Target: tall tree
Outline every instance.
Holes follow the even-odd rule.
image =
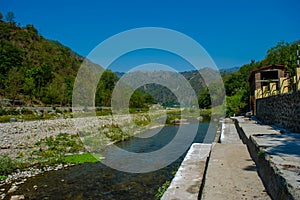
[[[204,89],[200,92],[198,96],[198,100],[199,108],[203,108],[206,109],[211,107],[211,99],[210,94],[208,89],[206,89],[208,88]]]
[[[7,22],[11,23],[15,23],[14,18],[15,20],[15,16],[13,12],[9,11],[6,15],[6,16],[5,18]]]

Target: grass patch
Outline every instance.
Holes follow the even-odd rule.
[[[0,175],[3,176],[1,175],[6,175],[10,173],[16,168],[17,164],[14,160],[13,160],[7,155],[5,155],[0,157]]]
[[[151,120],[149,115],[145,114],[141,115],[139,115],[135,116],[133,122],[134,120],[134,123],[138,126],[145,126],[150,124]]]
[[[167,114],[170,115],[181,115],[181,110],[179,109],[174,110],[176,109],[172,110],[167,110]]]
[[[60,163],[63,157],[64,157],[66,153],[77,153],[84,150],[84,148],[83,144],[78,135],[70,135],[65,133],[61,133],[55,137],[52,136],[44,138],[36,142],[35,146],[39,149],[33,152],[33,156],[37,156],[37,160],[40,162],[38,163],[44,165],[51,164],[55,164]]]
[[[64,156],[62,159],[62,163],[75,164],[93,163],[94,163],[98,162],[101,155],[99,154],[83,153],[85,154],[76,154]]]
[[[6,175],[0,175],[0,181],[4,180],[8,177]]]
[[[170,181],[166,181],[161,187],[159,187],[157,192],[155,196],[157,200],[161,199],[161,198],[167,189],[170,185]]]
[[[259,156],[263,156],[264,155],[264,151],[260,149],[257,154]]]
[[[103,127],[103,131],[104,135],[112,141],[116,142],[123,141],[130,137],[131,135],[129,133],[122,131],[122,130],[118,125],[114,124],[110,125],[108,125]]]
[[[111,115],[112,114],[112,110],[110,109],[105,109],[97,108],[96,111],[96,116],[104,116]]]

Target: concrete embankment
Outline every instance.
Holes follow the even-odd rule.
[[[193,145],[172,181],[170,186],[164,195],[162,199],[180,199],[184,200],[201,199],[209,200],[222,199],[270,199],[259,176],[258,177],[257,169],[247,150],[247,146],[243,144],[232,120],[226,118],[222,124],[221,133],[218,137],[218,133],[217,135],[216,142],[212,144],[209,152],[205,152],[208,157],[201,161],[200,165],[195,167],[195,162],[200,156],[194,153],[189,153],[193,151]],[[199,148],[203,148],[202,144],[197,144]],[[202,152],[198,150],[199,153],[204,153]]]
[[[198,199],[198,195],[202,184],[203,174],[205,173],[206,163],[210,153],[211,149],[211,144],[204,144],[194,143],[190,148],[187,154],[175,176],[172,181],[169,187],[161,199],[163,200],[178,199]]]
[[[258,168],[258,171],[263,180],[268,191],[272,199],[300,199],[300,134],[290,133],[282,129],[261,124],[257,121],[253,120],[248,120],[240,117],[235,119],[235,124],[240,136],[245,144],[247,144],[250,153]]]

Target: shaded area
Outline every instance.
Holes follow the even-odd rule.
[[[299,152],[300,146],[300,134],[294,134],[290,133],[292,134],[267,134],[253,135],[259,143],[259,146],[263,148],[268,154],[273,155],[287,155],[294,156],[300,158],[300,150]]]

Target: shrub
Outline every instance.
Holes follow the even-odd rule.
[[[5,156],[0,156],[0,175],[6,175],[10,173],[15,169],[16,165],[16,163],[7,155],[3,155]]]

